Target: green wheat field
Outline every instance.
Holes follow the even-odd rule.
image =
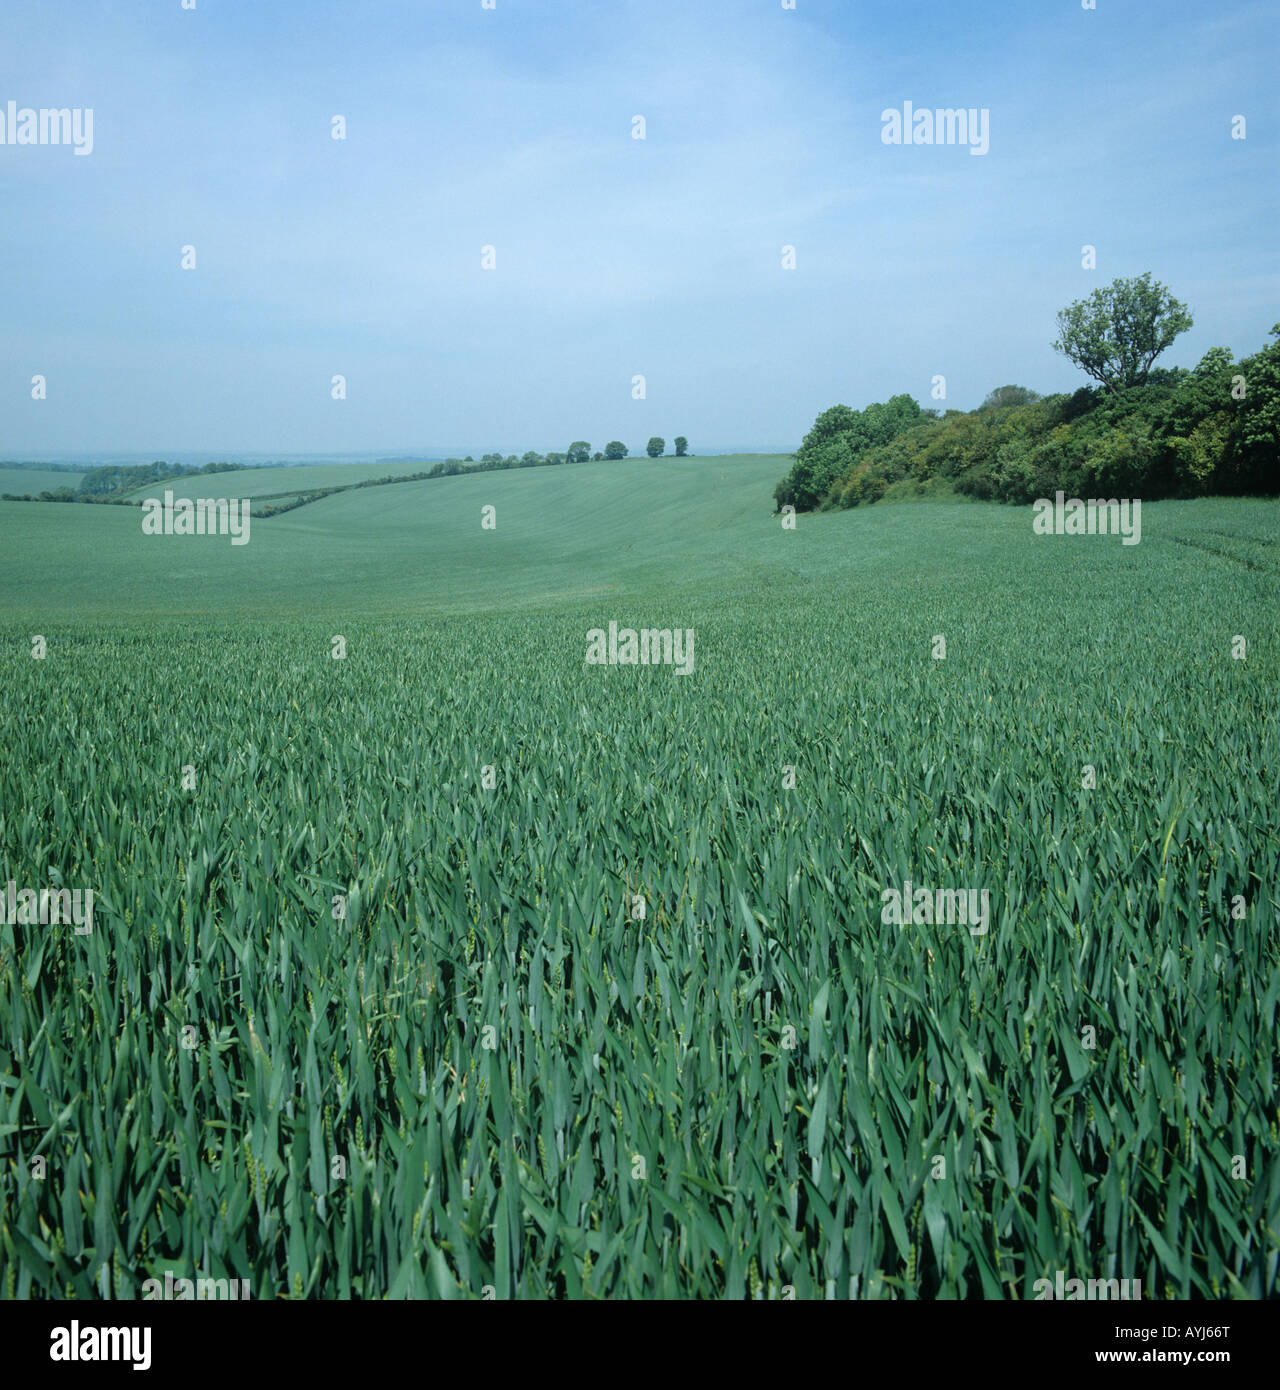
[[[94,926],[0,924],[0,1297],[132,1298],[163,1276],[247,1280],[252,1298],[1033,1298],[1037,1279],[1071,1276],[1141,1280],[1143,1297],[1265,1298],[1280,1292],[1280,1121],[1276,1098],[1280,979],[1280,502],[1217,499],[1144,505],[1142,538],[1033,536],[1030,507],[922,502],[800,517],[793,531],[770,513],[785,458],[746,456],[592,464],[371,486],[253,521],[252,538],[143,536],[135,507],[0,502],[0,885],[92,889]],[[586,665],[586,632],[610,625],[695,630],[695,669]],[[883,921],[882,894],[905,883],[988,891],[990,927]],[[186,495],[269,496],[293,484],[286,469],[183,480]]]

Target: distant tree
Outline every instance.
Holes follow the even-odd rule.
[[[481,461],[482,466],[490,468],[500,467],[504,462],[504,456],[497,452],[483,454]]]
[[[523,455],[520,460],[520,466],[525,467],[531,467],[543,464],[545,461],[542,455],[534,451],[530,450]]]
[[[106,466],[88,471],[80,481],[78,490],[85,495],[104,495],[114,490],[119,481],[120,469],[114,466]]]
[[[504,467],[511,469],[516,468],[520,466],[520,457],[514,454],[506,457],[504,461]]]
[[[466,456],[463,461],[466,463],[470,463],[474,462],[472,456]]]
[[[566,455],[566,461],[570,463],[578,463],[590,460],[591,447],[588,442],[579,440],[572,443],[568,448]]]
[[[681,457],[686,455],[688,444],[687,438],[683,436],[677,436],[674,440],[676,456]]]
[[[110,465],[88,471],[80,480],[78,490],[81,497],[108,497],[126,492],[155,482],[189,474],[198,474],[201,470],[197,468],[163,461],[155,461],[149,465],[121,466]]]
[[[566,461],[564,455],[556,452],[552,452],[547,454],[545,462],[549,465],[558,465],[562,464]]]
[[[604,452],[606,460],[619,460],[627,457],[627,446],[620,441],[614,440],[606,444]]]
[[[646,450],[649,457],[654,458],[661,456],[665,450],[665,441],[662,437],[652,436],[648,442]]]
[[[1173,343],[1176,337],[1194,325],[1186,305],[1172,297],[1167,288],[1147,273],[1132,279],[1117,278],[1111,285],[1094,291],[1087,299],[1077,301],[1058,313],[1059,336],[1051,345],[1110,392],[1143,384],[1156,357]]]
[[[979,410],[993,410],[1034,403],[1040,399],[1039,393],[1027,388],[1011,384],[995,388],[986,396]]]
[[[603,453],[598,451],[592,455],[593,461],[603,461],[605,457]]]

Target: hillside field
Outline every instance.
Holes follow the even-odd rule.
[[[130,490],[127,495],[133,498],[162,495],[167,488],[177,497],[263,497],[293,494],[423,471],[431,467],[431,461],[402,463],[366,463],[280,466],[237,469],[221,473],[186,475],[162,483],[152,482]]]
[[[144,537],[134,508],[0,502],[0,865],[5,883],[93,890],[93,929],[0,923],[0,1283],[4,1296],[135,1297],[149,1277],[248,1278],[255,1297],[1030,1297],[1059,1270],[1141,1281],[1143,1297],[1274,1297],[1280,1289],[1280,1124],[1276,1094],[1280,951],[1280,502],[1214,499],[1144,505],[1141,538],[1033,536],[1030,507],[919,502],[779,520],[771,496],[787,459],[752,456],[585,464],[363,488],[255,522],[245,547],[221,537]],[[587,632],[611,625],[693,630],[694,668],[586,664]],[[905,885],[987,894],[985,924],[886,920],[885,893]],[[196,495],[249,495],[234,472],[196,480]]]
[[[27,494],[38,496],[41,491],[65,487],[76,488],[84,474],[78,472],[49,469],[0,467],[0,494],[9,493],[21,497]]]

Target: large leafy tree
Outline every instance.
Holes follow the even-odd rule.
[[[607,443],[604,450],[606,460],[620,460],[627,457],[627,446],[619,440],[614,440]]]
[[[649,439],[646,449],[648,456],[652,458],[661,456],[665,450],[665,441],[662,437],[654,436]]]
[[[570,444],[566,454],[566,462],[575,463],[589,461],[591,453],[591,447],[588,442],[579,440]]]
[[[843,405],[836,405],[819,415],[796,454],[791,472],[774,490],[778,505],[792,504],[801,510],[813,509],[823,503],[836,480],[846,475],[866,450],[889,442],[904,430],[920,422],[921,412],[918,403],[907,394],[899,394],[884,402],[873,403],[860,412]]]
[[[1194,323],[1186,305],[1174,298],[1149,272],[1135,278],[1120,278],[1058,312],[1058,338],[1051,345],[1110,392],[1143,384],[1157,356]]]
[[[860,412],[842,404],[838,404],[819,414],[797,452],[797,457],[801,457],[808,451],[840,434],[858,428],[860,421]]]
[[[779,506],[790,504],[801,510],[814,509],[825,499],[832,485],[851,470],[859,457],[858,452],[851,448],[848,434],[838,434],[804,445],[797,455],[790,473],[775,488],[775,500]]]
[[[674,442],[676,454],[677,457],[684,457],[687,451],[688,442],[686,437],[682,436],[676,436]]]

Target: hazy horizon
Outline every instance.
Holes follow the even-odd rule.
[[[469,446],[455,446],[448,449],[391,451],[375,450],[317,453],[261,453],[251,450],[231,451],[219,458],[207,457],[208,450],[180,450],[152,452],[98,451],[73,452],[39,459],[25,458],[0,458],[0,467],[48,467],[85,468],[89,466],[130,466],[160,461],[194,467],[215,462],[243,463],[245,467],[341,465],[351,463],[380,463],[395,464],[411,462],[433,463],[470,456],[477,462],[483,454],[497,451]],[[753,447],[689,449],[687,458],[713,458],[746,456],[783,457],[794,453],[794,446],[774,449]],[[629,460],[649,461],[642,446],[626,455]],[[672,439],[668,439],[664,458],[676,458]]]

